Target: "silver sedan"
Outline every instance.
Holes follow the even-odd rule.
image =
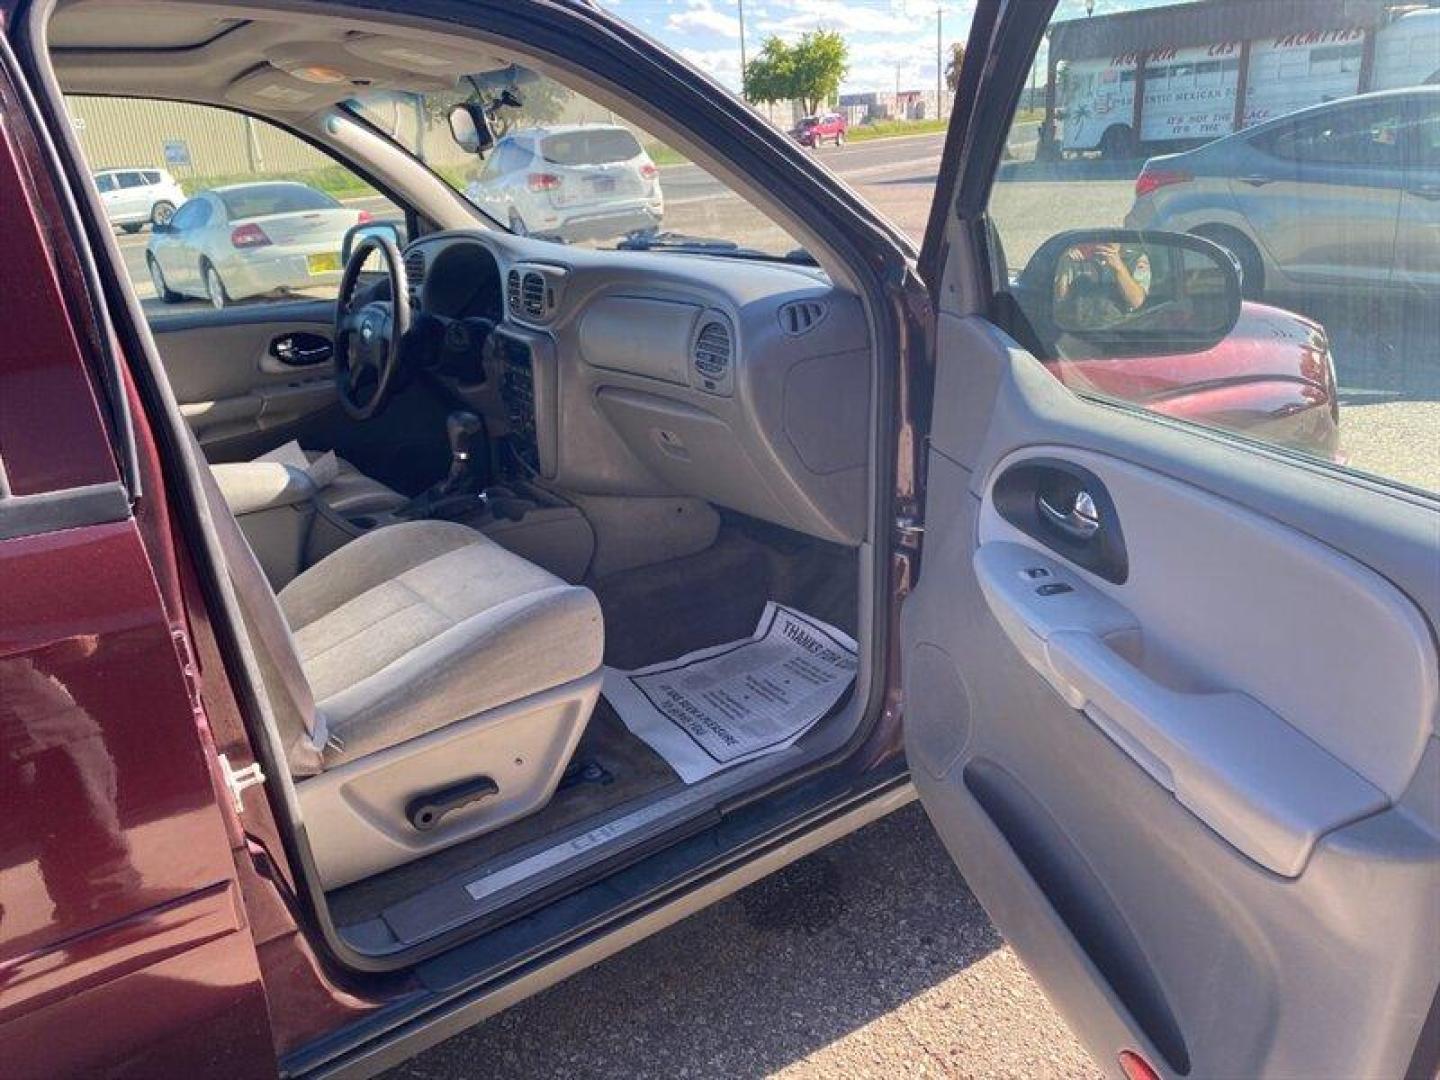
[[[147,245],[146,264],[157,295],[167,303],[194,297],[208,300],[216,308],[251,297],[337,285],[343,269],[340,254],[347,229],[370,218],[368,212],[346,208],[328,194],[296,182],[257,182],[218,187],[197,194],[182,206],[167,225],[156,227]]]

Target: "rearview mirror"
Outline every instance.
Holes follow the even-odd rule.
[[[481,103],[472,101],[455,105],[448,113],[448,121],[452,139],[465,152],[483,156],[496,142],[488,113]]]
[[[1231,333],[1240,315],[1241,284],[1239,264],[1226,249],[1198,237],[1168,232],[1109,229],[1064,232],[1048,240],[1033,256],[1016,282],[1015,299],[1048,352],[1065,357],[1167,355],[1206,351]]]

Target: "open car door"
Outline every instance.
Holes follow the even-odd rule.
[[[938,310],[921,568],[902,615],[907,754],[923,804],[967,882],[1098,1062],[1115,1076],[1434,1076],[1440,948],[1440,741],[1437,736],[1437,627],[1440,623],[1440,506],[1432,495],[1336,464],[1259,428],[1239,434],[1236,410],[1166,414],[1155,395],[1132,400],[1063,378],[1064,357],[1041,356],[1021,281],[1004,262],[1044,246],[1025,237],[1047,213],[1063,225],[1118,226],[1082,216],[1115,193],[1084,178],[1102,171],[1087,161],[1016,164],[1029,117],[1010,123],[1045,42],[1050,3],[981,1],[971,34],[922,266]],[[1303,320],[1316,365],[1331,363],[1323,326]],[[1138,255],[1122,256],[1126,274],[1155,288]],[[1153,347],[1183,365],[1187,351],[1178,336]],[[1001,190],[1018,169],[1034,191]],[[1286,310],[1245,308],[1249,316],[1282,321]],[[1335,4],[1285,3],[1294,17]],[[1412,453],[1436,454],[1434,429]],[[1148,361],[1089,357],[1102,368]],[[1266,376],[1252,368],[1235,393]]]

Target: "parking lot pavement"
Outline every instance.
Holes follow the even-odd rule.
[[[387,1080],[451,1080],[562,1077],[783,1077],[787,1080],[903,1076],[1081,1078],[1101,1075],[989,922],[951,863],[916,803],[386,1073]]]

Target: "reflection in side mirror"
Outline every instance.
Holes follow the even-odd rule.
[[[452,138],[461,149],[468,153],[482,155],[492,147],[495,140],[489,117],[483,105],[477,102],[467,102],[452,107],[448,114],[448,122]]]
[[[341,256],[341,265],[347,265],[354,248],[366,237],[379,234],[387,236],[392,239],[397,249],[403,250],[407,242],[405,229],[402,222],[391,220],[364,221],[352,226],[347,230],[342,241]],[[372,257],[371,262],[378,262],[378,257]],[[373,269],[367,261],[366,270]]]
[[[1239,266],[1227,250],[1200,238],[1182,234],[1115,229],[1067,232],[1048,240],[1032,258],[1017,282],[1016,299],[1049,352],[1070,355],[1091,350],[1107,356],[1165,355],[1201,351],[1212,347],[1231,332],[1240,314],[1241,287]]]

